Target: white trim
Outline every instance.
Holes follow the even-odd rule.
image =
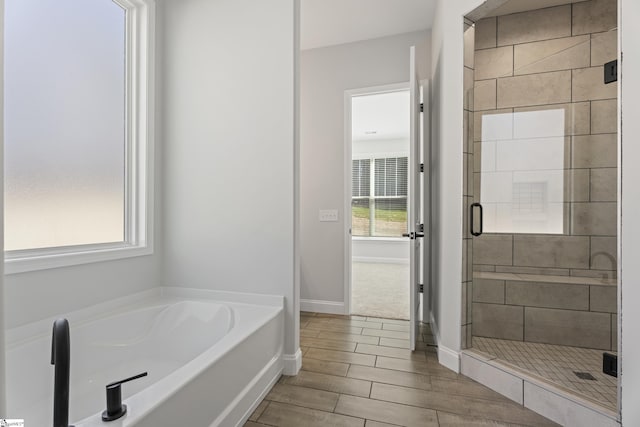
[[[316,300],[300,299],[300,310],[302,311],[319,313],[336,314],[348,314],[346,311],[346,305],[342,302],[326,301],[320,300]]]
[[[440,341],[440,334],[438,326],[432,312],[430,318],[430,323],[433,335],[434,340],[437,346],[438,361],[440,364],[457,373],[460,373],[460,353],[442,345]]]
[[[242,426],[246,422],[253,412],[277,382],[283,371],[282,362],[279,357],[274,357],[251,381],[211,424],[210,427],[225,426],[231,425]],[[239,420],[234,424],[235,420]]]
[[[392,84],[363,88],[347,90],[344,93],[344,204],[344,251],[345,255],[344,270],[344,304],[343,313],[347,315],[351,314],[351,288],[352,270],[351,265],[352,261],[351,228],[351,203],[352,185],[350,177],[352,172],[352,119],[351,115],[352,105],[352,98],[355,96],[396,92],[409,89],[409,82],[401,82]]]
[[[357,262],[372,263],[395,264],[409,264],[409,260],[407,259],[396,258],[374,257],[352,257],[352,261]]]
[[[125,242],[15,251],[5,252],[5,274],[11,274],[146,255],[153,254],[154,206],[154,189],[155,87],[155,0],[113,0],[126,11],[126,58],[127,128],[125,148],[126,180],[125,191]]]
[[[302,353],[299,347],[295,354],[291,355],[292,354],[283,354],[283,375],[293,376],[297,375],[301,368],[302,364]]]

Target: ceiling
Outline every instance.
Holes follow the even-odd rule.
[[[353,42],[415,31],[430,29],[433,23],[433,15],[435,8],[436,0],[301,0],[301,49],[309,49]]]
[[[352,141],[366,141],[396,139],[409,139],[409,110],[410,102],[408,89],[403,91],[353,97],[352,102]]]

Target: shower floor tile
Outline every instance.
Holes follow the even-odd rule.
[[[603,405],[615,410],[617,406],[617,378],[602,373],[602,358],[603,350],[590,349],[556,345],[477,337],[473,337],[472,344],[473,349],[481,351],[571,390],[577,394],[582,395],[598,402]]]

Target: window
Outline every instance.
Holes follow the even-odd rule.
[[[151,253],[152,155],[153,151],[152,116],[153,75],[151,70],[153,29],[151,4],[141,0],[59,0],[44,2],[40,0],[5,0],[5,136],[5,258],[8,273]]]
[[[381,158],[359,159],[353,160],[352,181],[352,235],[362,237],[401,237],[407,230],[407,195],[408,173],[408,157],[394,157],[392,158]],[[375,165],[372,175],[370,164]]]

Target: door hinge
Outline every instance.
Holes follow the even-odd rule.
[[[420,284],[418,285],[419,289],[419,293],[424,293],[424,285],[422,284]]]
[[[422,103],[420,103],[420,112],[424,112],[424,104]]]
[[[424,163],[420,163],[420,167],[419,168],[420,172],[424,172]]]

